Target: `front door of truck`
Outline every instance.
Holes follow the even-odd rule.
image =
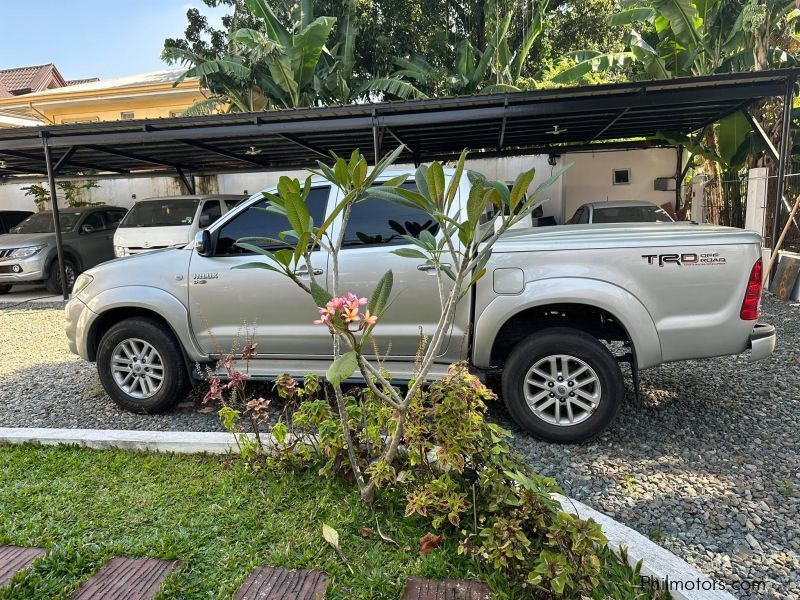
[[[284,275],[264,269],[232,269],[238,265],[253,262],[270,262],[264,257],[235,247],[235,241],[244,237],[278,238],[278,234],[290,228],[286,217],[265,210],[267,201],[261,199],[222,224],[216,234],[216,245],[213,256],[201,256],[193,251],[189,271],[189,309],[193,332],[202,349],[209,354],[223,354],[239,349],[252,337],[258,342],[258,356],[291,357],[329,356],[332,352],[330,336],[326,328],[312,324],[319,314],[311,297]],[[322,186],[311,189],[307,203],[315,224],[322,224],[331,187]],[[315,251],[311,260],[319,281],[323,283],[327,266],[327,252]],[[277,249],[265,242],[262,246],[272,250]]]
[[[420,344],[420,327],[430,341],[441,313],[441,305],[435,272],[426,270],[423,259],[405,258],[392,253],[396,248],[415,248],[403,238],[404,234],[418,237],[424,230],[437,235],[436,227],[425,213],[415,209],[397,205],[381,199],[371,198],[355,205],[345,229],[344,242],[339,258],[340,294],[352,292],[361,297],[370,295],[379,280],[387,270],[392,269],[394,282],[389,306],[375,330],[379,352],[390,359],[416,357]],[[465,331],[458,318],[439,354],[445,354],[452,337],[462,338]]]

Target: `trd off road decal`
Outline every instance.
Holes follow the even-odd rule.
[[[666,254],[641,255],[649,265],[657,265],[662,268],[666,265],[689,266],[705,266],[722,265],[726,264],[726,259],[717,253],[670,253]]]

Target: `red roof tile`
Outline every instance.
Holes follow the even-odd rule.
[[[11,95],[18,95],[26,93],[35,92],[52,87],[62,87],[66,85],[66,82],[53,64],[51,63],[44,65],[32,66],[0,70],[0,82]]]

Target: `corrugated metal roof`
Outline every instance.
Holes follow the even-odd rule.
[[[464,147],[481,156],[539,153],[562,153],[579,149],[656,144],[647,140],[660,131],[690,134],[761,99],[784,94],[787,82],[796,79],[799,69],[563,88],[525,92],[307,108],[250,113],[93,123],[0,130],[0,156],[6,161],[8,175],[45,171],[42,139],[46,139],[56,161],[72,148],[64,173],[93,169],[129,173],[169,174],[179,169],[195,173],[212,173],[247,169],[272,170],[309,166],[333,151],[342,156],[359,147],[371,161],[402,143],[407,147],[403,160],[416,161],[455,157]]]

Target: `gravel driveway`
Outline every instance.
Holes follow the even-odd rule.
[[[677,363],[642,373],[642,398],[638,403],[629,387],[628,400],[611,430],[590,443],[579,445],[552,445],[519,434],[513,443],[541,473],[555,477],[568,494],[611,515],[657,541],[713,577],[735,595],[745,598],[800,598],[800,334],[800,307],[765,298],[762,319],[778,327],[778,349],[772,358],[752,365],[746,357],[728,357],[693,363]],[[0,308],[0,426],[63,427],[168,430],[219,430],[217,416],[199,413],[200,406],[188,401],[164,416],[141,416],[120,411],[103,393],[93,367],[69,353],[63,331],[63,312],[57,308]],[[764,582],[765,588],[748,594],[731,589],[746,582]],[[494,410],[494,417],[516,432],[503,410]]]
[[[155,416],[133,414],[117,408],[102,389],[94,364],[85,362],[69,351],[64,331],[64,310],[59,306],[50,308],[0,308],[0,427],[45,427],[209,431],[221,429],[217,415],[198,412],[201,407],[191,402],[183,403],[167,414]]]
[[[764,299],[762,319],[777,326],[779,344],[773,357],[755,364],[740,356],[666,365],[642,373],[642,397],[638,404],[629,386],[627,402],[612,428],[594,441],[580,445],[552,445],[519,434],[513,443],[541,473],[556,478],[567,494],[617,518],[672,551],[728,587],[728,591],[742,598],[800,598],[800,306],[774,300],[771,296]],[[748,594],[731,588],[747,581],[766,581],[766,589]],[[518,432],[505,415],[497,415],[504,425]]]

